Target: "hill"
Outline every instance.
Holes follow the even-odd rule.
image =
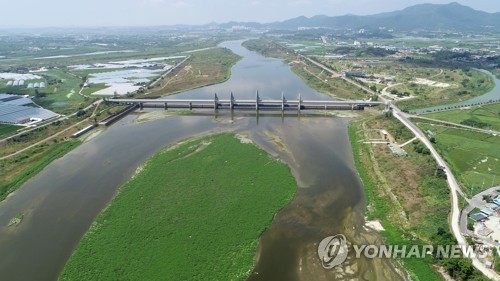
[[[259,26],[263,28],[276,29],[296,29],[300,27],[341,28],[363,29],[372,30],[381,27],[398,31],[406,31],[422,29],[425,30],[439,30],[462,31],[474,32],[493,31],[500,29],[500,13],[491,13],[475,10],[469,7],[453,2],[448,4],[419,4],[397,11],[364,16],[348,15],[331,17],[323,15],[314,16],[309,18],[303,16],[279,22],[275,22],[261,25]],[[222,26],[235,25],[246,25],[250,27],[259,27],[257,23],[235,23],[233,22]]]

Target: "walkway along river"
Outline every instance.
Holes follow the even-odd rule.
[[[401,279],[390,260],[369,260],[349,258],[343,266],[333,270],[324,270],[317,256],[317,244],[327,236],[344,233],[350,241],[364,244],[381,238],[375,233],[364,229],[364,192],[354,168],[347,132],[347,119],[331,117],[301,117],[293,115],[283,119],[264,115],[257,118],[252,114],[238,113],[232,119],[228,112],[217,117],[198,114],[190,116],[171,116],[138,123],[136,117],[142,113],[138,112],[122,119],[62,158],[55,161],[0,204],[0,280],[55,280],[80,239],[101,210],[107,206],[119,187],[129,179],[140,164],[162,147],[193,136],[224,131],[248,132],[256,143],[289,164],[299,184],[299,189],[292,203],[278,214],[270,227],[263,235],[257,251],[256,267],[249,278],[253,280],[325,280],[354,277],[371,280]],[[179,98],[212,98],[215,91],[224,99],[232,91],[242,98],[253,98],[257,89],[263,98],[280,98],[282,90],[290,98],[296,98],[300,92],[305,99],[330,99],[325,95],[316,93],[290,71],[289,67],[277,59],[265,58],[242,47],[240,40],[221,44],[244,58],[232,68],[232,76],[227,82],[182,93],[175,96]],[[9,220],[19,214],[24,214],[24,219],[19,225],[8,227]]]

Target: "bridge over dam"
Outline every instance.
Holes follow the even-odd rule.
[[[256,99],[246,100],[235,99],[232,92],[230,98],[226,100],[218,98],[216,93],[213,99],[168,99],[164,98],[152,99],[105,99],[106,102],[111,103],[134,105],[140,108],[145,108],[182,109],[212,109],[216,110],[220,109],[239,110],[278,110],[283,112],[287,110],[364,110],[365,107],[370,107],[385,104],[381,102],[358,100],[303,100],[300,95],[297,100],[287,100],[283,93],[281,99],[276,100],[268,99],[261,99],[257,91]]]

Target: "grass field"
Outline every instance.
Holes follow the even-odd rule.
[[[500,131],[500,103],[488,105],[478,106],[474,106],[470,108],[466,109],[462,109],[446,111],[441,112],[437,113],[426,114],[423,116],[430,118],[451,122],[459,124],[471,125],[475,127],[479,127],[485,129],[490,129]]]
[[[402,92],[407,91],[411,94],[417,96],[416,98],[409,100],[398,102],[398,106],[402,109],[409,110],[463,101],[482,95],[491,91],[494,87],[493,79],[485,73],[473,70],[468,71],[460,70],[447,70],[445,75],[441,74],[430,78],[422,77],[429,80],[439,82],[450,84],[449,88],[442,88],[420,85],[411,82],[393,88]]]
[[[407,182],[405,174],[398,179],[396,176],[396,185],[388,187],[397,189],[391,192],[401,196],[397,202],[392,200],[387,190],[383,188],[383,179],[376,176],[377,172],[374,169],[374,165],[370,156],[370,147],[357,141],[363,139],[362,132],[360,132],[361,126],[358,124],[349,126],[349,134],[353,150],[353,154],[356,167],[364,186],[367,203],[367,214],[368,219],[380,219],[385,230],[381,233],[388,245],[422,245],[423,239],[427,240],[431,238],[427,237],[415,237],[414,231],[421,233],[434,228],[435,224],[419,229],[418,219],[424,217],[422,213],[427,209],[422,207],[418,208],[417,213],[405,212],[411,209],[416,209],[408,199],[416,195],[416,190],[407,187],[408,196],[402,196],[405,191],[401,190]],[[405,259],[403,262],[404,266],[410,273],[413,279],[422,280],[441,280],[440,276],[429,266],[434,263],[430,257],[426,259]],[[386,164],[386,167],[382,167],[381,169],[385,176],[392,178],[393,175],[386,174],[390,168],[396,173],[403,173],[395,167],[401,165],[401,163],[409,160],[400,158],[396,159],[379,149],[374,156],[378,164]],[[446,203],[442,203],[445,208],[439,208],[442,210],[434,217],[442,219],[441,224],[446,223]],[[416,197],[414,202],[420,203],[423,201],[421,195],[419,195],[420,199]],[[403,222],[408,220],[412,220],[411,226]],[[388,151],[387,146],[379,147]],[[426,233],[430,236],[435,230]],[[401,213],[407,214],[401,219]],[[403,207],[396,207],[402,203]],[[409,163],[404,163],[408,167]]]
[[[24,127],[21,126],[9,125],[6,125],[0,124],[0,137],[16,131]]]
[[[90,86],[89,87],[82,90],[82,94],[87,96],[91,95],[91,94],[103,89],[107,88],[109,86],[107,86],[103,83],[99,83],[101,84],[90,84]]]
[[[35,98],[36,103],[45,108],[52,110],[57,113],[66,114],[74,113],[80,108],[84,107],[91,103],[92,100],[86,99],[78,94],[80,86],[83,82],[80,77],[74,76],[65,71],[57,69],[42,73],[52,81],[59,81],[52,84],[48,84],[46,89],[40,89],[39,92],[45,94],[45,97]]]
[[[7,195],[17,189],[25,182],[44,168],[54,160],[63,156],[81,143],[79,140],[70,140],[65,142],[45,144],[24,153],[8,159],[0,161],[0,201],[4,200]]]
[[[364,185],[367,202],[367,218],[372,219],[380,219],[385,231],[380,232],[388,245],[420,245],[424,244],[445,245],[456,243],[447,226],[450,203],[449,191],[444,177],[436,173],[436,162],[430,155],[417,149],[421,145],[418,141],[404,147],[410,157],[394,158],[386,145],[370,145],[359,143],[358,140],[366,138],[365,134],[371,131],[363,131],[362,123],[354,123],[348,128],[356,167]],[[413,280],[442,280],[441,275],[431,268],[437,265],[443,266],[453,276],[458,280],[468,280],[474,277],[479,277],[469,261],[461,259],[441,259],[430,257],[424,259],[403,259],[402,262],[411,275]],[[370,118],[364,121],[367,129],[387,129],[396,139],[400,143],[412,137],[411,133],[395,119],[380,116]]]
[[[439,152],[450,165],[452,170],[464,189],[465,193],[470,196],[478,193],[490,187],[500,185],[500,137],[463,130],[455,129],[424,123],[417,124],[425,131],[430,130],[435,136],[436,142],[435,146]]]
[[[152,157],[132,180],[125,184],[110,205],[96,220],[82,240],[65,267],[59,280],[245,280],[252,268],[259,237],[271,222],[275,214],[291,200],[296,190],[296,183],[287,166],[251,144],[243,144],[231,134],[223,134],[187,142],[163,150]]]
[[[305,81],[307,85],[319,92],[331,95],[337,97],[347,99],[368,99],[369,97],[364,91],[352,85],[340,78],[333,78],[323,70],[311,64],[307,64],[303,62],[296,62],[291,64],[292,71]]]
[[[361,58],[340,59],[328,59],[320,58],[321,62],[340,73],[348,71],[360,71],[364,73],[368,76],[373,75],[394,78],[387,81],[380,81],[380,83],[371,82],[367,82],[365,86],[375,86],[378,91],[382,90],[386,86],[393,85],[387,91],[395,90],[401,93],[408,93],[415,98],[410,100],[398,101],[397,104],[401,109],[408,110],[462,101],[466,100],[479,96],[488,92],[494,87],[494,82],[487,74],[474,70],[454,69],[447,65],[428,67],[400,61],[393,58],[389,58],[377,59],[375,63]],[[424,82],[436,82],[427,86]]]
[[[45,108],[61,114],[68,114],[76,112],[80,108],[84,107],[90,104],[92,100],[84,98],[78,94],[81,85],[83,83],[81,78],[70,73],[66,70],[60,69],[51,69],[47,71],[38,73],[36,74],[43,77],[43,79],[34,80],[30,80],[29,83],[38,82],[46,82],[46,88],[34,89],[28,89],[25,87],[2,87],[0,84],[0,91],[13,94],[22,95],[28,95],[32,96],[35,103]]]
[[[223,82],[230,78],[230,68],[241,58],[228,49],[222,48],[215,48],[207,50],[193,53],[190,59],[180,67],[162,79],[152,88],[147,91],[147,95],[161,95],[172,94],[187,90],[201,87]]]
[[[6,141],[0,143],[0,157],[6,156],[24,148],[30,145],[32,145],[53,135],[76,123],[81,121],[87,118],[91,114],[90,110],[80,117],[74,116],[68,119],[57,121],[51,122],[50,125],[37,127],[29,131],[25,131],[21,134]],[[65,139],[63,137],[70,137],[73,132],[68,132],[64,134],[59,136],[59,140]],[[91,123],[84,125],[85,126]]]

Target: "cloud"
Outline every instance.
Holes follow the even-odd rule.
[[[252,1],[250,2],[251,6],[257,6],[261,4],[261,2],[259,1]]]

